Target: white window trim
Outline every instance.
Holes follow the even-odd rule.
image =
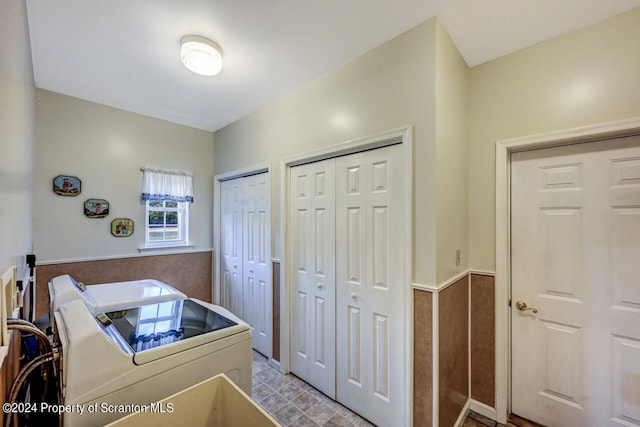
[[[154,201],[146,200],[145,203],[145,244],[143,248],[140,248],[140,251],[147,250],[170,248],[186,248],[194,246],[189,244],[189,202],[177,202],[178,204],[180,231],[183,238],[179,240],[171,241],[170,240],[154,241],[149,241],[149,210],[159,210],[172,211],[175,209],[169,208],[150,208],[149,203]]]

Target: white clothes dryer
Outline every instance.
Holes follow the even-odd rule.
[[[93,315],[83,301],[75,299],[59,307],[54,313],[56,329],[55,340],[61,348],[61,386],[66,411],[62,420],[66,427],[104,425],[130,413],[158,409],[157,401],[223,372],[249,395],[251,395],[252,367],[252,336],[249,326],[224,308],[193,299],[162,302]]]

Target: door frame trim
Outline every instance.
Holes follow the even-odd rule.
[[[406,425],[411,425],[412,415],[412,391],[413,387],[412,364],[413,344],[411,338],[413,334],[412,328],[413,308],[411,302],[412,240],[413,198],[413,158],[412,125],[399,128],[329,146],[325,148],[282,159],[280,166],[280,189],[281,193],[280,220],[280,240],[283,246],[280,273],[280,303],[281,309],[280,328],[281,332],[280,353],[280,368],[283,373],[288,373],[290,368],[290,345],[289,341],[290,321],[290,298],[292,278],[287,261],[292,258],[291,247],[288,243],[290,233],[288,220],[290,208],[290,186],[291,168],[295,166],[341,156],[398,144],[402,145],[403,155],[403,164],[407,179],[403,196],[406,207],[403,233],[405,253],[403,271],[405,284],[403,297],[404,309],[404,360],[403,415]]]
[[[511,163],[510,154],[515,152],[616,138],[640,134],[640,117],[639,117],[527,136],[496,141],[496,233],[495,320],[495,352],[496,358],[495,387],[497,421],[504,424],[511,409],[511,376],[510,355],[511,351],[510,332],[511,323],[509,319],[511,239],[510,231],[511,223],[510,175]]]

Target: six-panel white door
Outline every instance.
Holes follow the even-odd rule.
[[[240,180],[221,181],[221,272],[220,281],[221,287],[220,294],[222,306],[228,309],[242,319],[244,315],[243,306],[243,287],[242,274],[243,270],[242,229],[243,214],[242,201],[242,189]]]
[[[551,426],[640,426],[640,136],[512,154],[512,310],[512,413]],[[516,309],[519,300],[538,311]]]
[[[404,179],[401,147],[396,145],[336,159],[336,279],[337,343],[337,400],[379,426],[403,426],[404,343],[403,290],[404,282],[404,196]]]
[[[253,334],[253,348],[265,355],[270,356],[272,351],[271,314],[272,310],[270,270],[270,226],[269,207],[270,203],[268,173],[262,173],[242,178],[244,195],[243,212],[243,239],[242,243],[243,251],[243,304],[244,318],[251,327]]]
[[[330,397],[335,398],[335,232],[335,199],[334,160],[330,159],[291,168],[290,191],[290,228],[291,234],[290,245],[293,276],[291,302],[290,371]]]
[[[270,201],[268,172],[229,180],[221,182],[221,299],[221,304],[250,325],[253,333],[253,348],[267,356],[271,356],[272,336],[271,328],[272,306],[270,259],[270,218],[269,211]]]
[[[290,197],[290,248],[293,282],[291,300],[291,371],[323,392],[379,426],[403,425],[404,343],[403,287],[404,281],[404,178],[401,147],[397,145],[308,164],[291,168]]]

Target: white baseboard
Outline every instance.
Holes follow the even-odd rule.
[[[269,360],[268,358],[268,365],[277,370],[278,372],[283,373],[281,365],[279,361],[270,358]]]
[[[468,399],[463,408],[460,414],[453,427],[460,427],[463,425],[466,418],[467,413],[470,408],[471,399]]]
[[[496,409],[485,404],[472,399],[470,399],[470,405],[469,409],[470,409],[479,414],[491,419],[495,421],[497,417]]]

